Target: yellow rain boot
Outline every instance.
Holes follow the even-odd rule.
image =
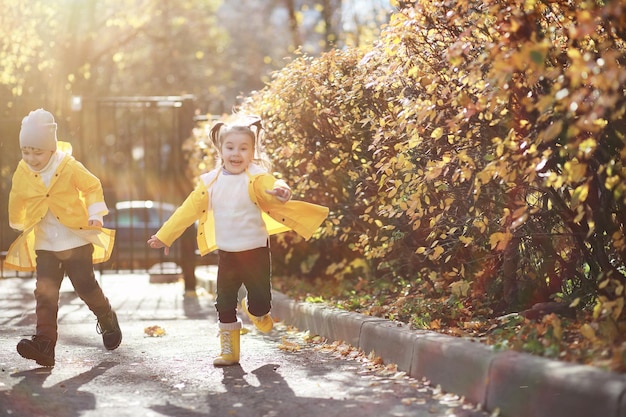
[[[241,304],[244,311],[249,318],[258,330],[264,333],[270,332],[273,327],[273,320],[270,314],[268,313],[263,316],[259,317],[253,315],[249,312],[247,304],[247,298],[243,298]]]
[[[213,366],[228,366],[238,364],[240,357],[240,331],[242,327],[241,320],[233,323],[219,323],[219,333],[221,349],[220,355],[214,359]]]

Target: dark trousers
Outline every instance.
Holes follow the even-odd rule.
[[[271,310],[271,260],[269,247],[263,247],[241,252],[233,252],[219,251],[217,282],[217,295],[216,306],[219,322],[224,323],[232,323],[237,321],[237,314],[238,292],[242,284],[246,286],[249,312],[256,316],[263,316]]]
[[[83,246],[60,252],[41,250],[36,251],[37,274],[35,291],[37,324],[36,329],[36,335],[48,338],[56,343],[57,338],[57,324],[60,286],[66,272],[77,294],[97,317],[108,313],[112,310],[109,301],[105,296],[95,278],[92,260],[93,246],[89,244]]]

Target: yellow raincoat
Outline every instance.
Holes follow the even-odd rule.
[[[302,201],[292,200],[282,203],[274,196],[270,195],[265,191],[273,189],[278,179],[266,172],[252,174],[248,169],[249,182],[248,189],[250,199],[260,208],[269,236],[291,230],[308,240],[329,214],[329,208]],[[198,220],[197,241],[200,254],[204,255],[216,249],[214,220],[210,204],[211,188],[222,169],[219,168],[201,176],[202,181],[175,212],[163,225],[156,234],[157,238],[168,247],[183,233],[185,229]]]
[[[36,269],[35,241],[34,228],[49,210],[64,225],[94,245],[93,262],[98,263],[109,259],[114,243],[115,231],[110,229],[88,226],[89,214],[87,209],[91,204],[104,203],[103,192],[100,181],[79,162],[70,155],[65,155],[55,172],[47,188],[37,172],[33,172],[23,160],[20,161],[12,179],[12,187],[9,197],[9,223],[11,227],[22,232],[10,247],[4,262],[5,267],[22,271],[32,271]]]

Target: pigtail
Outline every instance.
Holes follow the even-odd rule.
[[[272,165],[270,160],[264,149],[263,139],[263,135],[265,130],[263,126],[262,120],[259,116],[253,115],[247,116],[248,120],[247,126],[250,131],[254,134],[255,140],[255,162],[260,165],[268,171],[271,171]]]
[[[211,129],[209,135],[211,141],[214,147],[219,151],[220,149],[220,132],[221,128],[225,126],[225,123],[221,122],[217,122]]]
[[[264,130],[261,119],[256,116],[254,121],[248,125],[249,129],[254,133],[255,137],[255,155],[257,159],[263,159],[262,154],[263,156],[263,151],[262,134]]]
[[[255,121],[249,124],[249,128],[252,130],[253,126],[255,128],[254,131],[256,139],[258,145],[261,137],[261,133],[264,129],[262,124],[262,120],[258,117]]]

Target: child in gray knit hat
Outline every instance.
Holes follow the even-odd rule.
[[[97,318],[97,330],[101,335],[106,349],[114,350],[121,344],[122,333],[115,313],[95,278],[93,263],[107,261],[113,247],[115,232],[102,227],[104,215],[108,213],[100,180],[68,153],[61,150],[57,138],[57,125],[52,114],[44,109],[38,109],[29,113],[22,121],[19,139],[22,157],[12,178],[12,186],[9,197],[9,225],[22,233],[13,243],[6,256],[4,266],[21,271],[36,271],[35,297],[37,322],[35,335],[28,339],[22,339],[17,345],[17,352],[25,358],[35,360],[40,366],[55,366],[55,348],[57,340],[57,320],[60,286],[66,273],[76,292]],[[65,144],[65,149],[71,148]]]
[[[57,151],[57,125],[52,114],[41,108],[30,112],[23,120],[19,136],[20,148],[27,148],[27,147],[40,149],[46,151]]]

